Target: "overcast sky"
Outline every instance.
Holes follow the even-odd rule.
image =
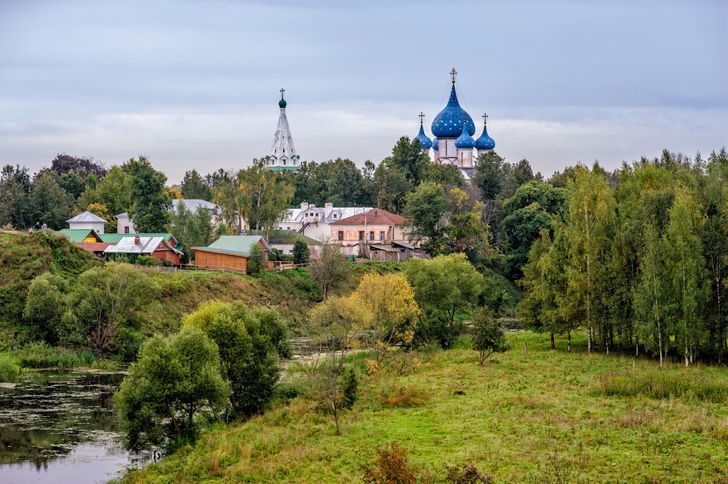
[[[277,121],[279,88],[287,89],[288,115],[296,147],[302,159],[321,161],[337,157],[380,162],[401,135],[416,135],[419,111],[425,111],[428,136],[430,122],[447,100],[450,68],[456,66],[461,105],[477,120],[485,110],[489,115],[489,132],[496,142],[496,150],[512,162],[525,157],[546,175],[571,163],[599,161],[609,167],[668,149],[692,155],[728,145],[728,0],[501,1],[287,0],[246,1],[86,1],[0,0],[0,163],[20,163],[35,171],[61,153],[92,157],[110,165],[143,153],[175,183],[191,167],[203,172],[241,167],[269,152]]]

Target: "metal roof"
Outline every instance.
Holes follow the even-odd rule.
[[[106,233],[98,235],[103,242],[114,243],[119,243],[122,239],[131,237],[133,239],[136,234],[132,233]],[[177,242],[175,237],[170,233],[139,233],[139,237],[161,237],[172,244]]]
[[[107,223],[107,221],[100,217],[90,212],[86,211],[66,221],[68,223],[80,223],[84,222],[87,223],[91,222],[98,223]]]
[[[194,213],[200,208],[206,209],[212,213],[217,214],[220,210],[219,206],[211,202],[201,199],[173,199],[172,202],[172,209],[175,213],[177,211],[180,204],[184,206],[187,211]]]
[[[139,244],[134,243],[136,240],[134,236],[124,238],[114,245],[111,245],[104,250],[104,253],[146,254],[151,254],[158,248],[160,244],[164,244],[165,240],[163,237],[139,237]]]
[[[104,240],[92,229],[63,229],[57,232],[57,233],[63,236],[73,243],[80,243],[84,241],[89,235],[93,234],[97,240]]]
[[[263,242],[265,248],[269,250],[269,246],[260,235],[242,235],[240,236],[222,236],[207,247],[195,247],[194,250],[207,250],[227,253],[249,257],[251,253],[251,249],[253,245],[258,243]]]

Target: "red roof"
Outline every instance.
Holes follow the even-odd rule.
[[[331,223],[331,225],[400,225],[405,220],[402,216],[377,208],[370,210],[370,211],[344,218]]]

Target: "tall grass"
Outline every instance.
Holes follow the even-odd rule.
[[[657,399],[677,398],[720,403],[728,401],[728,381],[714,379],[708,374],[702,374],[695,371],[687,371],[671,369],[663,370],[644,370],[621,373],[612,373],[602,376],[599,382],[599,391],[608,396],[631,397],[641,395]]]
[[[18,359],[10,355],[4,353],[0,353],[0,382],[15,382],[19,376],[20,370],[20,365]]]
[[[96,359],[91,351],[87,350],[81,351],[76,351],[58,347],[53,347],[41,342],[33,342],[14,352],[14,355],[17,359],[22,367],[29,368],[69,368],[79,366],[88,366],[95,362]]]

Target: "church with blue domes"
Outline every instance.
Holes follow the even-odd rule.
[[[483,115],[484,122],[482,131],[478,139],[474,138],[476,131],[476,127],[470,115],[460,106],[455,88],[457,71],[453,68],[451,72],[451,88],[448,103],[437,115],[431,125],[432,140],[425,134],[423,120],[424,114],[420,113],[420,129],[418,134],[415,138],[428,152],[432,148],[434,163],[449,164],[459,167],[466,180],[470,179],[474,169],[474,161],[478,154],[494,149],[495,142],[487,133],[487,115]]]

